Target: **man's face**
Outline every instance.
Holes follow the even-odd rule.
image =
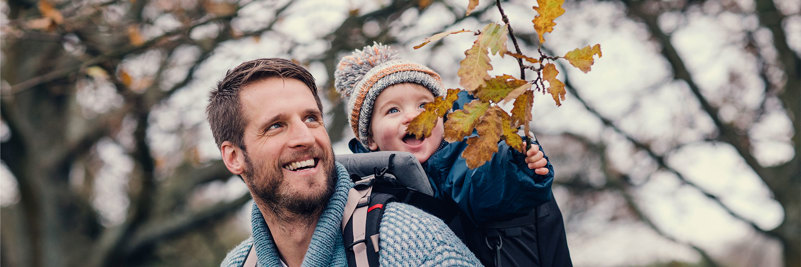
[[[403,83],[390,86],[383,90],[376,99],[371,120],[370,133],[368,146],[371,150],[396,151],[403,151],[413,153],[420,163],[424,163],[437,149],[443,138],[443,120],[439,118],[437,124],[432,130],[431,136],[421,139],[417,139],[413,136],[405,133],[409,122],[423,110],[423,105],[434,100],[433,94],[423,86],[412,83]]]
[[[239,96],[246,122],[243,137],[246,152],[244,153],[246,167],[243,175],[251,191],[275,211],[287,211],[301,215],[308,215],[323,208],[333,191],[334,183],[334,157],[329,138],[322,120],[322,115],[309,88],[299,80],[293,79],[269,78],[244,86]]]

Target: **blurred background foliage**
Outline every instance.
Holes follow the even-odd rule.
[[[449,87],[456,87],[456,68],[473,38],[454,36],[412,52],[410,48],[429,36],[446,30],[477,29],[489,22],[501,22],[494,1],[484,1],[467,17],[465,0],[240,1],[172,0],[9,0],[2,3],[2,80],[0,142],[1,265],[9,266],[216,266],[228,250],[250,234],[245,204],[251,199],[239,179],[230,175],[220,161],[203,112],[209,91],[228,69],[245,60],[261,57],[286,57],[308,66],[325,92],[326,123],[337,153],[348,153],[344,145],[351,137],[343,106],[333,89],[332,73],[340,57],[375,40],[408,50],[406,55],[439,71]],[[585,1],[569,0],[543,50],[554,56],[575,48],[600,42],[604,55],[587,75],[561,66],[562,79],[567,85],[568,97],[558,109],[548,96],[536,96],[532,128],[556,167],[554,193],[564,212],[574,264],[581,266],[637,265],[650,266],[801,266],[801,30],[801,3],[794,0],[767,0]],[[534,56],[539,46],[531,25],[534,1],[501,1],[525,53]],[[493,57],[496,72],[519,75],[515,61]]]

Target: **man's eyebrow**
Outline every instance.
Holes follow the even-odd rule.
[[[265,132],[268,127],[272,125],[275,121],[277,121],[281,120],[286,117],[286,114],[282,112],[278,112],[280,113],[273,115],[275,116],[270,117],[262,122],[261,123],[257,129],[260,133],[261,133]]]

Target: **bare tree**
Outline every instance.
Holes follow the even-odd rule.
[[[219,160],[198,155],[199,146],[213,141],[201,133],[205,123],[178,118],[171,124],[165,111],[176,96],[199,85],[201,68],[216,64],[212,59],[230,46],[244,46],[247,40],[276,37],[284,43],[269,55],[296,59],[310,66],[321,66],[331,78],[339,57],[374,41],[408,46],[440,31],[499,20],[491,1],[483,1],[477,10],[464,17],[465,3],[449,1],[378,1],[363,10],[356,4],[342,19],[314,38],[326,46],[311,50],[305,41],[278,29],[287,18],[302,15],[312,7],[300,7],[307,1],[217,1],[195,0],[171,1],[55,1],[9,0],[6,5],[7,24],[2,27],[2,123],[7,130],[2,139],[0,157],[16,183],[19,200],[2,208],[1,264],[11,266],[71,266],[216,264],[241,236],[229,237],[232,226],[229,219],[250,199],[246,193],[199,204],[195,197],[210,186],[233,179]],[[756,1],[751,7],[735,1],[711,0],[703,1],[569,1],[565,9],[611,4],[627,16],[619,19],[636,23],[670,72],[664,83],[680,83],[698,109],[689,109],[684,116],[712,122],[712,129],[698,129],[691,125],[677,125],[677,132],[685,128],[702,133],[701,138],[653,137],[636,132],[622,125],[631,117],[610,115],[597,109],[598,100],[585,96],[593,89],[580,86],[570,71],[563,71],[570,94],[567,105],[578,105],[603,125],[607,139],[571,129],[541,130],[533,125],[557,168],[557,187],[568,189],[572,200],[566,207],[566,218],[581,220],[581,211],[594,205],[600,194],[615,196],[630,218],[644,223],[666,238],[695,250],[709,266],[726,262],[701,246],[674,236],[650,216],[638,193],[657,176],[666,173],[704,196],[757,233],[782,244],[784,266],[801,266],[801,158],[800,120],[801,112],[801,60],[788,35],[788,17],[799,17],[779,1]],[[719,95],[738,94],[749,88],[735,78],[744,73],[733,71],[731,82],[719,88],[704,88],[671,36],[682,24],[671,28],[659,23],[661,16],[718,18],[724,14],[757,18],[756,26],[743,30],[733,46],[754,65],[763,91],[755,108]],[[670,161],[682,148],[700,143],[729,146],[764,183],[785,213],[781,225],[767,230],[721,201],[722,195],[698,184],[695,179]],[[776,111],[792,122],[791,136],[786,140],[793,154],[779,163],[763,163],[754,147],[759,138],[748,131]],[[127,205],[119,222],[109,222],[98,209],[97,185],[109,177],[107,168],[129,161],[131,167],[114,178],[124,180]],[[412,54],[424,59],[447,79],[452,79],[464,47],[447,38]],[[333,79],[328,78],[322,86],[332,107],[327,123],[332,140],[342,140],[347,124],[342,105],[332,90]],[[620,168],[611,150],[614,138],[632,147],[631,155],[656,167]],[[528,30],[514,28],[524,51],[537,51],[537,38]],[[506,11],[530,10],[533,1],[503,1]],[[118,158],[103,158],[105,147],[119,148],[124,154]],[[720,115],[723,107],[745,114],[733,118]],[[415,19],[439,17],[438,24],[424,24]],[[509,14],[514,27],[517,20],[532,19]],[[634,88],[646,94],[655,88]],[[756,37],[768,32],[768,41]],[[633,105],[630,114],[642,112]],[[188,253],[202,249],[211,253]],[[164,138],[173,140],[168,149]],[[559,50],[547,44],[545,50]]]

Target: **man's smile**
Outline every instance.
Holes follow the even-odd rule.
[[[283,166],[283,168],[292,171],[304,170],[305,169],[312,168],[316,167],[319,160],[320,159],[310,158],[309,159],[301,160],[292,162]]]

